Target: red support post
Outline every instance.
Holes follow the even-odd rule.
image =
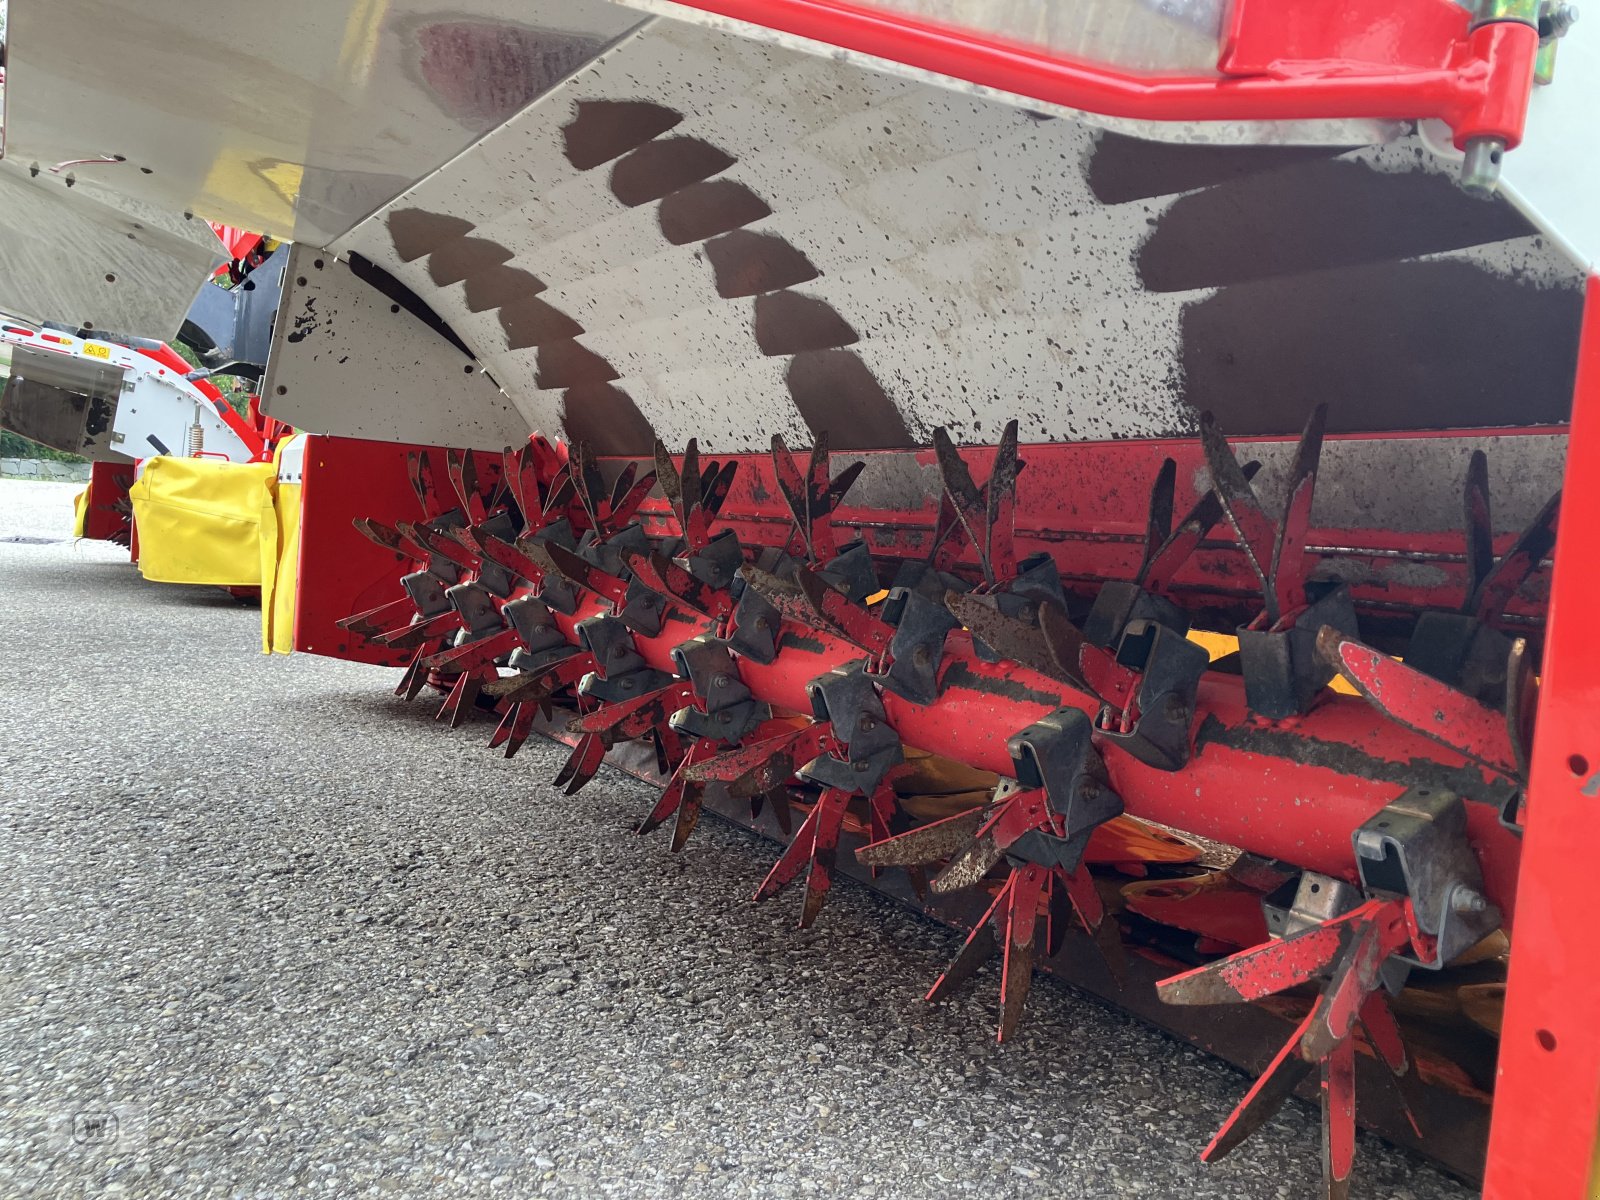
[[[1510,966],[1484,1194],[1487,1200],[1588,1200],[1600,1193],[1595,1151],[1600,1145],[1600,925],[1582,856],[1592,833],[1600,834],[1600,632],[1595,623],[1596,552],[1600,547],[1600,275],[1588,284],[1565,476],[1565,489],[1550,602],[1537,733],[1533,749],[1520,882],[1517,895],[1519,921]]]

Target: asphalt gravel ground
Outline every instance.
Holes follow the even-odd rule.
[[[796,898],[748,903],[776,848],[708,818],[681,855],[631,829],[653,798],[646,786],[608,771],[574,799],[548,788],[562,756],[537,741],[511,762],[486,751],[487,722],[452,732],[391,695],[395,673],[308,656],[262,658],[255,612],[210,589],[145,584],[117,547],[70,540],[71,486],[0,480],[0,538],[44,537],[49,545],[0,541],[0,623],[8,658],[0,683],[0,802],[5,864],[0,876],[0,1197],[538,1196],[1153,1197],[1304,1200],[1319,1189],[1319,1132],[1313,1109],[1295,1102],[1226,1162],[1206,1168],[1196,1156],[1249,1083],[1238,1071],[1048,980],[1036,984],[1016,1043],[994,1046],[997,981],[989,971],[955,1003],[931,1008],[920,997],[959,945],[958,936],[845,881],[809,934],[795,931]],[[1419,1159],[1361,1135],[1356,1195],[1423,1200],[1471,1194]]]

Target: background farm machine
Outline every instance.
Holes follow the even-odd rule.
[[[1578,853],[1594,831],[1600,750],[1591,717],[1600,653],[1586,601],[1600,465],[1600,301],[1595,300],[1594,80],[1581,26],[1561,3],[971,3],[831,0],[327,2],[279,5],[269,35],[242,0],[212,6],[202,24],[177,0],[17,2],[10,14],[0,206],[0,306],[142,337],[172,337],[219,256],[207,219],[292,242],[264,265],[283,286],[261,388],[268,413],[307,431],[295,647],[402,668],[402,695],[438,691],[450,726],[486,709],[506,755],[539,730],[573,747],[556,785],[575,794],[608,759],[664,786],[642,824],[682,849],[706,807],[784,844],[757,898],[795,884],[802,925],[817,920],[834,872],[846,872],[972,931],[928,996],[936,1000],[1000,957],[999,1038],[1014,1031],[1034,969],[1055,973],[1260,1074],[1205,1156],[1233,1151],[1292,1091],[1321,1100],[1327,1192],[1346,1191],[1358,1118],[1505,1198],[1591,1196],[1600,1119],[1600,945]]]

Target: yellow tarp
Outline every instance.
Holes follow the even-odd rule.
[[[138,534],[140,572],[155,582],[228,586],[259,586],[274,575],[278,558],[278,519],[275,512],[276,466],[271,463],[236,464],[219,460],[160,456],[148,460],[130,492]]]
[[[262,653],[292,653],[298,570],[301,484],[279,482],[276,487],[275,520],[275,554],[271,577],[262,581]],[[274,458],[275,464],[293,439],[286,439],[278,445]]]

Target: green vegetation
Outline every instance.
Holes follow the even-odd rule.
[[[249,391],[253,381],[229,375],[209,375],[209,382],[221,391],[224,397],[240,416],[247,415]],[[188,347],[175,341],[172,348],[191,366],[198,369],[202,366],[194,352]]]
[[[80,456],[56,450],[20,436],[7,430],[0,430],[0,458],[15,458],[38,459],[65,462],[81,462],[86,461]]]

